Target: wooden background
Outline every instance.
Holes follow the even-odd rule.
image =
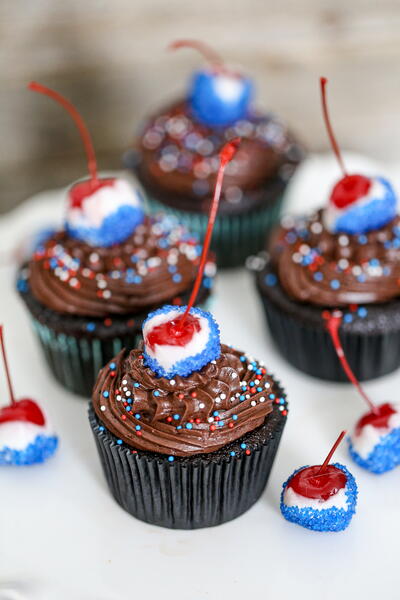
[[[400,156],[400,0],[235,0],[70,0],[0,0],[0,211],[5,211],[37,191],[66,184],[84,174],[85,164],[77,133],[60,108],[47,99],[26,91],[26,84],[31,78],[53,87],[74,101],[86,119],[92,132],[101,169],[119,168],[121,152],[127,147],[140,120],[146,113],[185,89],[185,82],[192,69],[202,63],[197,55],[188,49],[170,55],[164,50],[170,41],[179,37],[196,37],[212,43],[231,63],[239,63],[257,80],[259,104],[272,108],[284,116],[312,150],[327,149],[327,140],[322,124],[318,90],[318,76],[324,74],[330,78],[330,102],[337,134],[343,147],[367,153],[379,159],[393,160]]]

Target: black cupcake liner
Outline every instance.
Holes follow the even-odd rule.
[[[166,455],[136,450],[126,444],[120,444],[115,436],[106,430],[90,405],[89,420],[110,492],[121,507],[133,516],[148,523],[172,529],[192,529],[210,527],[230,521],[248,510],[258,499],[266,486],[279,444],[286,418],[276,404],[273,411],[262,426],[216,452],[189,457],[176,457],[171,463]],[[244,443],[247,449],[241,448]]]
[[[324,309],[291,300],[279,285],[277,278],[272,270],[265,270],[257,275],[257,286],[261,297],[272,339],[278,349],[288,362],[301,371],[319,379],[341,382],[349,382],[347,377],[336,354],[330,335],[326,330],[322,313]],[[342,311],[352,316],[350,322],[342,321],[338,331],[345,355],[357,379],[363,381],[373,379],[392,372],[400,366],[400,302],[397,301],[389,304],[369,306],[361,317],[346,310]],[[265,278],[271,276],[272,285],[266,285]]]

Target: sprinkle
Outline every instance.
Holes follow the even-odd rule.
[[[174,460],[174,455],[173,457],[172,455],[168,457],[168,461],[171,462],[175,461]]]
[[[233,456],[231,457],[235,456],[235,451],[230,451],[230,456]]]
[[[103,413],[106,409],[106,406],[102,405],[101,404],[100,409]]]
[[[118,439],[117,442],[118,445],[122,445],[123,441],[120,439]]]
[[[114,370],[116,368],[116,364],[113,362],[109,364],[109,366],[110,370]]]
[[[239,419],[238,418],[238,417],[235,413],[233,416],[232,414],[232,419],[235,420]]]
[[[368,312],[366,308],[364,307],[360,307],[357,312],[357,313],[360,318],[365,318],[367,316]]]
[[[204,403],[200,403],[199,406],[200,409],[204,409],[205,408],[205,404]]]
[[[141,430],[141,426],[140,425],[136,425],[135,427],[136,431],[140,431]]]
[[[265,283],[268,287],[272,287],[276,285],[277,281],[277,278],[275,274],[271,273],[270,273],[265,276]]]
[[[177,382],[173,379],[172,379],[169,381],[170,385],[175,385],[176,383]]]
[[[103,394],[104,397],[107,398],[109,397],[109,393],[108,391],[104,391]]]
[[[157,390],[156,389],[153,393],[153,395],[157,397],[160,396],[160,392]]]
[[[91,332],[95,330],[96,326],[95,323],[91,322],[90,322],[88,323],[87,323],[86,327],[87,331]]]
[[[180,416],[179,414],[174,414],[173,417],[175,420],[179,420]]]
[[[99,426],[99,431],[103,432],[105,430],[104,426]]]
[[[247,448],[247,444],[243,443],[241,443],[241,447],[242,449],[246,449]]]
[[[214,417],[216,417],[220,414],[219,413],[218,411],[214,411],[213,414]]]
[[[340,288],[340,284],[339,280],[335,279],[333,279],[332,281],[331,279],[330,285],[332,289],[336,289],[335,290]]]
[[[185,424],[186,429],[187,429],[191,430],[193,426],[192,425],[191,423],[186,423],[186,426]]]

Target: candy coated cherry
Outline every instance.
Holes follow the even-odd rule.
[[[363,428],[367,425],[371,425],[376,428],[384,428],[388,427],[388,423],[391,416],[397,412],[390,403],[385,403],[375,407],[375,410],[369,412],[362,416],[356,425],[356,433],[359,434]]]
[[[11,405],[0,408],[0,424],[3,423],[15,421],[23,421],[32,423],[41,426],[45,425],[45,419],[42,411],[36,402],[28,398],[24,398]]]
[[[156,344],[161,345],[184,346],[190,342],[196,332],[200,332],[200,323],[199,319],[189,313],[184,320],[183,326],[180,325],[184,315],[180,315],[174,319],[161,324],[155,327],[147,334],[146,343],[151,349],[153,351]]]
[[[114,178],[107,178],[103,179],[99,179],[95,180],[90,179],[80,182],[79,182],[72,187],[69,192],[69,196],[70,204],[71,208],[81,208],[82,203],[85,198],[90,196],[101,188],[114,185],[112,184],[117,180]]]
[[[312,499],[325,500],[335,494],[341,489],[345,488],[347,480],[345,473],[340,469],[332,465],[327,465],[323,473],[319,473],[321,466],[317,465],[315,466],[307,467],[301,470],[293,476],[288,485],[291,488],[298,494],[304,497]]]
[[[331,194],[330,200],[339,210],[346,207],[367,194],[371,186],[371,181],[369,178],[362,175],[352,174],[354,175],[346,175],[336,183]]]

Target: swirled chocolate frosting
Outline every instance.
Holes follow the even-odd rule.
[[[173,379],[157,378],[152,370],[146,366],[140,350],[123,351],[100,372],[93,394],[93,407],[104,426],[121,440],[134,448],[177,456],[186,456],[212,452],[260,426],[271,411],[273,401],[279,402],[278,387],[263,365],[227,346],[221,345],[221,356],[187,377],[177,376]]]
[[[57,233],[38,248],[29,264],[29,284],[35,298],[45,306],[61,313],[85,316],[101,317],[111,314],[133,314],[164,303],[187,290],[195,279],[201,249],[196,238],[189,235],[185,229],[170,218],[153,218],[147,217],[143,224],[139,225],[131,236],[122,243],[108,248],[91,246],[70,236],[64,231]],[[210,260],[209,273],[213,266]]]
[[[193,210],[203,210],[204,206],[201,201],[211,197],[219,164],[218,152],[226,141],[241,136],[241,146],[235,157],[227,167],[221,200],[221,211],[225,212],[226,205],[234,206],[241,203],[245,192],[259,189],[271,178],[280,177],[287,180],[301,159],[303,152],[285,126],[273,114],[263,115],[254,113],[228,127],[211,128],[197,122],[191,113],[187,103],[180,101],[151,118],[145,125],[137,145],[137,173],[143,184],[154,188],[155,192],[168,197],[168,202],[178,208],[182,202],[179,198],[191,198],[197,201],[190,205]]]
[[[302,220],[281,228],[275,237],[272,249],[272,261],[276,268],[280,284],[292,299],[324,307],[340,307],[359,304],[383,303],[400,296],[400,216],[396,218],[380,229],[359,235],[335,234],[325,228],[323,222],[323,210],[308,220]]]

